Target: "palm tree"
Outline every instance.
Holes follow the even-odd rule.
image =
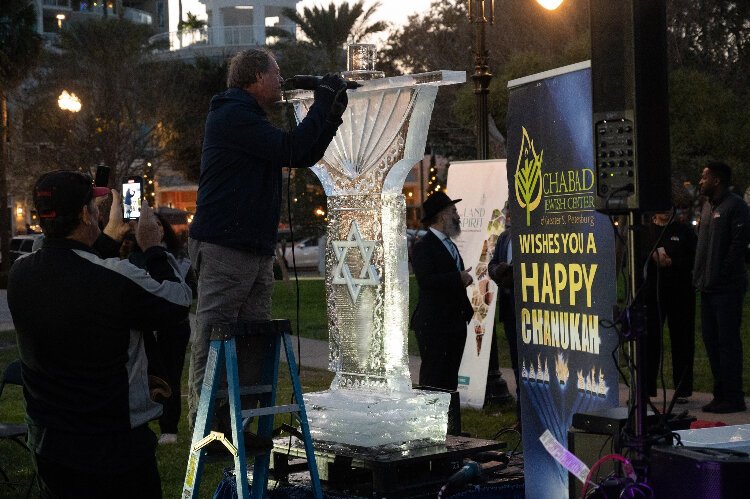
[[[381,5],[379,1],[374,2],[369,8],[365,9],[363,0],[359,0],[351,5],[345,3],[337,7],[332,1],[327,8],[315,6],[311,8],[304,8],[302,14],[291,8],[282,8],[283,15],[298,25],[309,41],[309,44],[325,53],[328,67],[325,69],[333,71],[342,70],[343,54],[343,48],[346,43],[358,43],[371,34],[382,32],[388,27],[388,23],[381,21],[369,23],[370,19],[374,13]],[[290,33],[283,30],[267,30],[269,36],[290,37]]]
[[[28,0],[3,0],[0,4],[0,249],[2,256],[2,270],[7,270],[9,263],[10,220],[6,213],[8,202],[7,170],[5,145],[7,141],[8,118],[7,105],[7,95],[23,81],[34,66],[41,50],[41,38],[36,31],[36,13],[34,3]]]
[[[192,12],[188,11],[186,15],[186,20],[181,19],[178,23],[178,31],[183,32],[188,32],[202,29],[207,25],[206,21],[197,18],[197,15],[193,14]]]

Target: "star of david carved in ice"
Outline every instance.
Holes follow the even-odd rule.
[[[371,264],[375,247],[377,241],[373,241],[363,240],[357,222],[353,221],[346,241],[333,241],[332,243],[335,257],[337,261],[334,271],[333,284],[345,284],[347,287],[353,302],[356,302],[362,286],[376,286],[380,284],[380,277],[375,266]],[[357,248],[362,258],[363,264],[358,277],[354,277],[346,261],[346,257],[349,250]]]

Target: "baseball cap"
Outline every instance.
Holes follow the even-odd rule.
[[[63,170],[57,170],[45,174],[40,177],[34,187],[33,196],[35,207],[41,219],[53,219],[63,216],[77,215],[84,206],[89,203],[91,199],[108,195],[111,189],[95,186],[93,180],[89,175],[75,171]]]

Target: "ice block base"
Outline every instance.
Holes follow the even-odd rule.
[[[402,445],[412,443],[419,446],[444,443],[446,439],[450,398],[449,393],[414,390],[403,392],[389,392],[373,390],[349,390],[334,389],[326,391],[304,394],[304,400],[313,440],[317,442],[338,443],[362,447],[376,447],[386,445]]]

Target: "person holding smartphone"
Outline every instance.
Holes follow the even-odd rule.
[[[191,332],[189,317],[185,317],[183,320],[158,330],[144,332],[144,344],[149,363],[149,373],[166,381],[170,389],[168,394],[163,394],[157,400],[165,407],[159,420],[160,436],[158,442],[161,445],[176,443],[182,403],[181,382],[186,352]],[[154,215],[161,234],[161,245],[174,257],[181,275],[194,291],[196,283],[190,264],[181,242],[168,220],[162,215],[155,212]],[[146,255],[136,241],[127,257],[128,261],[141,268],[146,268]]]
[[[271,318],[271,296],[273,284],[273,264],[279,223],[283,167],[303,168],[312,166],[321,159],[342,121],[341,117],[347,105],[346,82],[338,75],[325,75],[314,92],[314,101],[306,116],[295,129],[286,131],[276,127],[268,120],[267,113],[281,98],[281,86],[283,82],[277,62],[270,53],[262,49],[248,49],[234,56],[229,65],[226,91],[212,97],[205,128],[196,211],[190,230],[189,254],[198,279],[197,326],[191,352],[189,407],[189,425],[194,425],[209,349],[209,336],[212,325],[240,321],[267,320]],[[240,384],[254,384],[259,377],[261,344],[242,342],[238,346]],[[246,397],[242,403],[246,409],[254,402]]]
[[[186,319],[193,294],[177,270],[176,261],[160,245],[161,236],[152,210],[146,205],[134,233],[145,254],[145,270],[117,258],[120,241],[131,228],[123,219],[119,193],[112,191],[113,202],[103,234],[99,227],[99,206],[111,190],[94,186],[90,176],[74,171],[57,171],[44,174],[34,185],[33,198],[45,238],[41,249],[17,259],[9,272],[7,298],[15,327],[22,368],[29,440],[41,497],[90,497],[94,491],[108,491],[107,496],[161,498],[161,484],[155,456],[156,438],[147,423],[161,414],[161,405],[150,400],[142,331],[165,327]]]

